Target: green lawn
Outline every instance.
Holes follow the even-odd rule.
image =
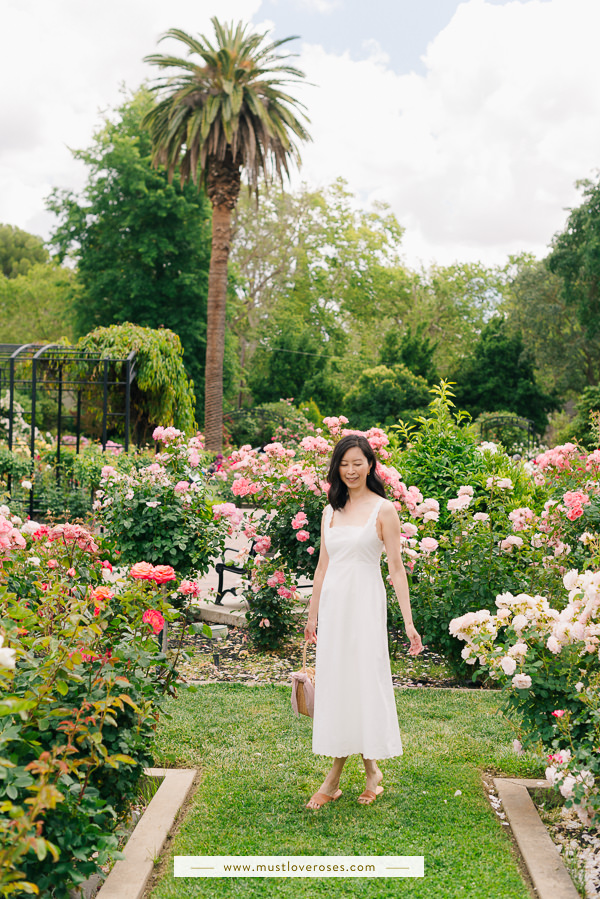
[[[513,732],[498,712],[498,695],[480,691],[406,690],[396,692],[405,756],[383,762],[385,792],[372,807],[361,807],[355,800],[363,788],[362,763],[355,757],[345,765],[342,799],[314,813],[304,809],[304,803],[317,788],[329,762],[313,755],[310,748],[310,721],[292,716],[288,687],[213,684],[182,694],[170,704],[170,720],[163,719],[158,731],[156,764],[201,767],[204,776],[173,844],[173,855],[425,855],[425,879],[314,879],[280,878],[175,879],[170,857],[150,899],[198,896],[215,897],[341,896],[446,899],[527,899],[530,895],[519,874],[508,835],[489,806],[481,781],[481,770],[490,768],[510,776],[541,776],[544,763],[526,755],[517,759],[512,750]]]

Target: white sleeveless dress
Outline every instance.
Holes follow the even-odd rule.
[[[377,514],[384,499],[376,504],[365,526],[331,526],[333,511],[331,506],[326,506],[324,526],[325,539],[329,562],[323,584],[319,606],[315,680],[315,698],[312,749],[315,754],[336,757],[360,754],[369,759],[382,759],[402,755],[402,746],[397,717],[388,652],[386,592],[381,573],[380,560],[384,546],[376,531]]]

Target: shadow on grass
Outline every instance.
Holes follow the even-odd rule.
[[[383,761],[385,793],[372,807],[361,807],[355,800],[364,787],[363,764],[357,756],[347,762],[341,785],[344,796],[316,813],[303,808],[307,798],[318,788],[330,762],[311,753],[311,721],[292,716],[288,688],[277,686],[252,687],[219,684],[201,687],[196,693],[184,692],[170,704],[170,720],[163,720],[158,730],[156,765],[202,767],[202,780],[174,841],[171,854],[150,897],[156,899],[198,897],[320,897],[409,897],[413,899],[527,899],[530,895],[519,873],[508,835],[489,806],[482,784],[481,770],[492,768],[508,776],[542,776],[544,763],[530,756],[516,757],[511,746],[514,734],[498,710],[499,697],[485,692],[430,690],[396,691],[398,711],[405,752],[402,758]],[[425,879],[375,878],[246,878],[173,878],[172,855],[425,855]]]

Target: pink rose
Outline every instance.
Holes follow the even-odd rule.
[[[176,574],[172,566],[164,565],[152,566],[152,572],[149,578],[159,584],[165,583],[176,579]]]
[[[152,572],[154,567],[149,563],[143,561],[134,564],[131,568],[129,573],[131,577],[138,579],[143,579],[148,580],[152,579]]]
[[[310,539],[310,535],[308,531],[302,530],[301,530],[297,532],[296,537],[300,542],[305,542]]]
[[[47,567],[51,569],[56,569],[59,565],[58,561],[54,559],[50,559],[47,564]]]
[[[189,481],[185,481],[181,480],[175,485],[174,489],[176,493],[183,493],[188,491],[190,487]]]
[[[553,716],[557,718],[561,718],[566,714],[566,710],[556,710],[551,713],[552,715]]]
[[[163,629],[165,621],[161,613],[153,609],[149,609],[144,612],[142,619],[143,622],[148,624],[152,627],[154,634],[160,633]]]
[[[296,530],[301,529],[308,519],[306,515],[302,510],[296,514],[292,520],[292,528]]]
[[[254,545],[256,552],[263,555],[270,549],[271,545],[271,538],[268,536],[257,536]]]
[[[306,547],[307,552],[311,555],[314,554],[315,550],[315,547],[313,546],[310,546]]]
[[[434,552],[438,547],[438,542],[435,538],[429,537],[424,537],[419,544],[420,549],[424,552]]]

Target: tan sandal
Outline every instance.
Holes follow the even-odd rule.
[[[359,796],[357,801],[361,804],[365,805],[369,805],[373,803],[378,795],[384,792],[384,788],[381,786],[377,786],[376,791],[366,790]]]
[[[335,801],[341,797],[342,791],[338,789],[334,795],[330,796],[322,792],[316,792],[309,801],[317,804],[316,807],[307,805],[305,806],[310,810],[318,810],[325,804],[331,801]]]

